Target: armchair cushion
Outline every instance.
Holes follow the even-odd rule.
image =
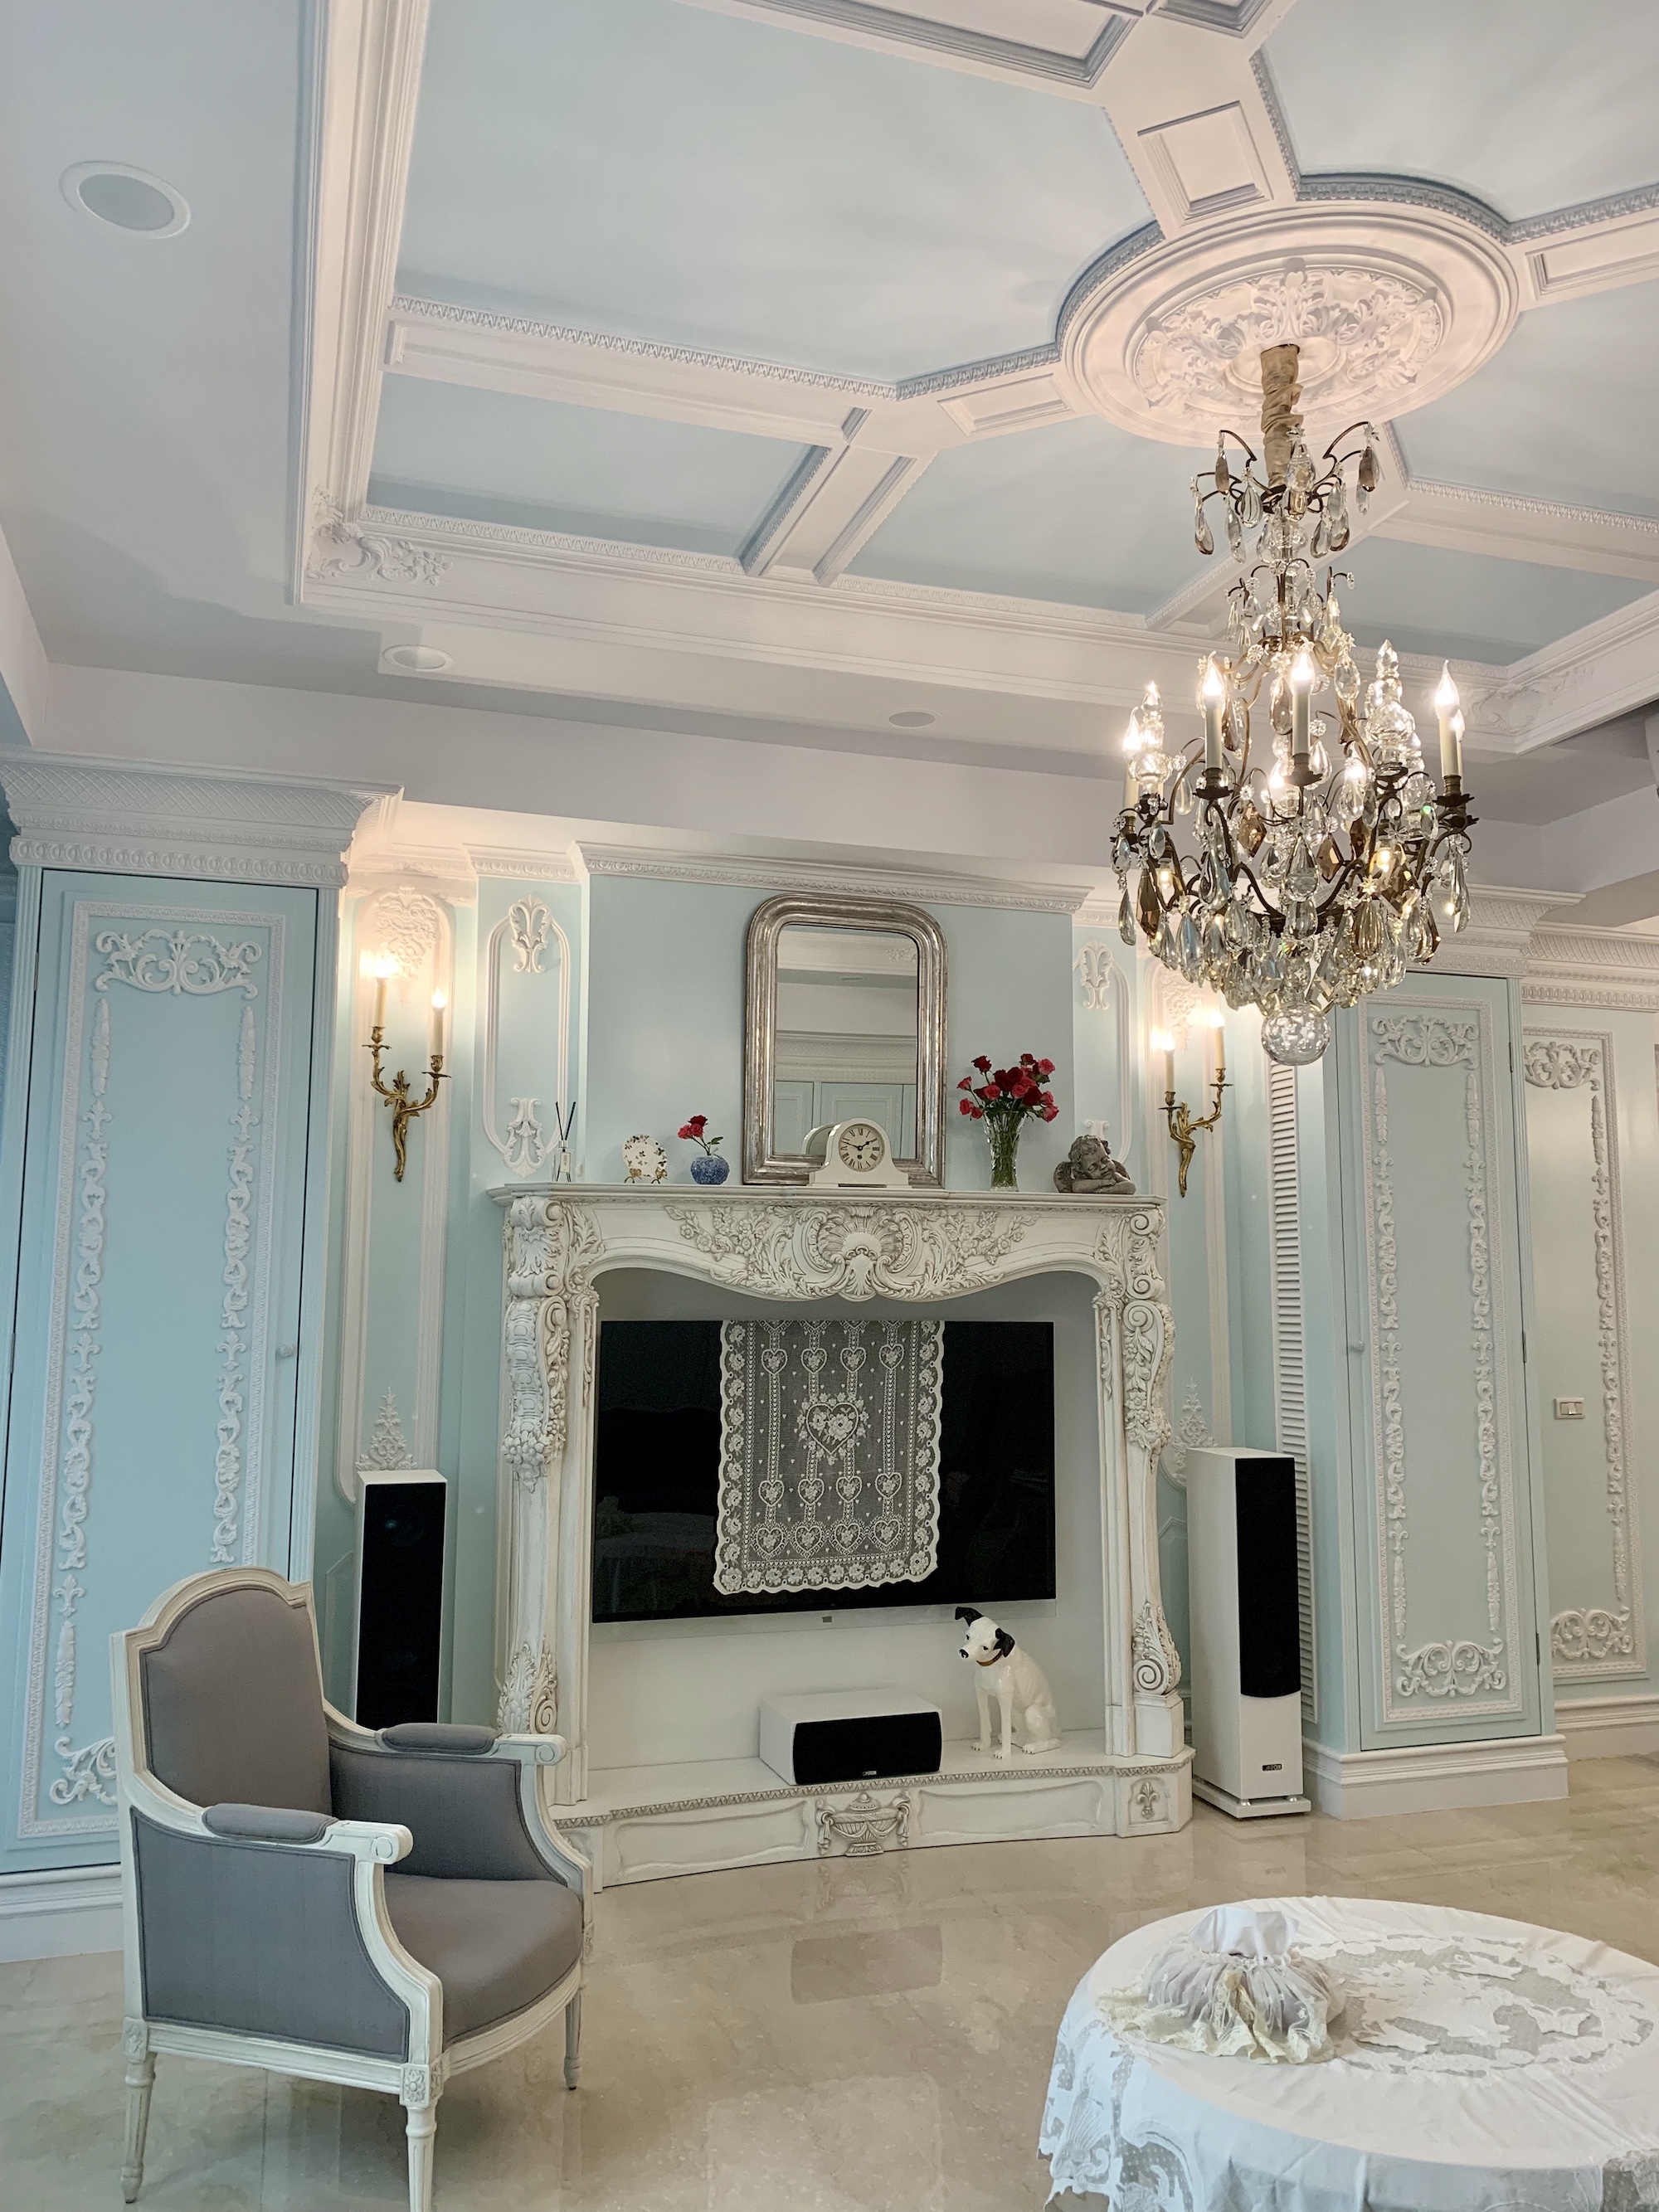
[[[520,2012],[551,1990],[577,1963],[582,1951],[583,1929],[580,1899],[556,1881],[500,1881],[434,1878],[388,1872],[385,1877],[386,1905],[395,1932],[406,1950],[438,1977],[442,1985],[446,2044]]]
[[[407,1875],[493,1881],[558,1881],[532,1841],[520,1802],[520,1768],[512,1759],[471,1756],[463,1759],[409,1754],[336,1740],[331,1749],[333,1808],[337,1817],[405,1826],[413,1836],[413,1851],[400,1863]]]
[[[309,1844],[320,1840],[331,1823],[325,1814],[289,1808],[224,1802],[206,1808],[203,1814],[204,1826],[216,1835],[289,1844]]]
[[[328,1741],[312,1625],[305,1607],[289,1604],[271,1589],[243,1587],[209,1590],[177,1619],[166,1638],[141,1659],[144,1733],[150,1771],[190,1804],[256,1803],[328,1814],[331,1810]]]
[[[497,1739],[496,1731],[483,1725],[434,1723],[410,1723],[397,1724],[380,1730],[380,1741],[392,1751],[456,1756],[478,1756],[493,1749]]]

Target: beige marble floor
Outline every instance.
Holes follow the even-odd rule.
[[[1445,1903],[1570,1929],[1659,1960],[1659,1758],[1578,1763],[1565,1803],[1346,1823],[1311,1818],[1240,1826],[1204,1807],[1179,1837],[984,1845],[665,1881],[611,1892],[600,1898],[580,2092],[562,2091],[559,2031],[456,2081],[440,2106],[436,2196],[441,2212],[1018,2212],[1042,2204],[1047,2180],[1033,2149],[1056,2024],[1075,1981],[1102,1949],[1133,1926],[1179,1908],[1252,1894],[1322,1892]],[[389,2099],[167,2057],[159,2065],[143,2204],[158,2212],[323,2212],[404,2203],[400,2111]],[[122,2109],[118,1960],[104,1955],[0,1968],[0,2204],[8,2212],[77,2212],[117,2205]]]

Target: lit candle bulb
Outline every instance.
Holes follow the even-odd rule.
[[[431,1057],[434,1062],[441,1060],[444,1054],[446,995],[440,988],[433,993],[431,1000],[431,1034],[430,1043]]]
[[[1137,769],[1142,739],[1142,732],[1138,710],[1131,714],[1123,741],[1123,750],[1127,763],[1125,805],[1132,810],[1136,806],[1139,793]]]
[[[1226,1074],[1224,1027],[1224,1014],[1219,1007],[1211,1009],[1208,1018],[1208,1024],[1212,1030],[1214,1040],[1214,1071],[1213,1080],[1218,1084],[1224,1082]]]
[[[375,980],[373,1026],[377,1029],[384,1029],[388,979],[398,971],[398,963],[388,956],[382,955],[374,961],[371,971]]]
[[[1200,694],[1205,725],[1205,766],[1206,772],[1219,770],[1223,763],[1223,715],[1226,697],[1226,686],[1212,659],[1209,663]]]
[[[1443,675],[1433,697],[1438,724],[1443,783],[1452,778],[1461,779],[1461,745],[1462,721],[1459,691],[1450,674],[1449,662],[1443,665]]]
[[[1167,1097],[1173,1097],[1175,1088],[1175,1053],[1173,1035],[1165,1030],[1154,1030],[1150,1040],[1153,1050],[1163,1053],[1165,1092]]]
[[[1291,666],[1289,678],[1292,703],[1292,755],[1297,764],[1305,764],[1310,747],[1310,702],[1316,675],[1316,666],[1304,647]]]

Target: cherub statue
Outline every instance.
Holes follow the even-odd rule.
[[[1074,1194],[1134,1195],[1135,1188],[1122,1165],[1115,1159],[1104,1138],[1085,1133],[1073,1142],[1066,1160],[1055,1166],[1053,1181],[1057,1190]]]

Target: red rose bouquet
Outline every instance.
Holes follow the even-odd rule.
[[[694,1141],[701,1146],[705,1154],[712,1156],[723,1140],[720,1136],[710,1139],[705,1136],[708,1115],[699,1114],[694,1115],[678,1130],[679,1139]]]
[[[1020,1133],[1028,1119],[1053,1121],[1059,1109],[1048,1083],[1056,1066],[1051,1059],[1038,1059],[1027,1052],[1012,1066],[994,1070],[988,1056],[977,1056],[971,1064],[981,1079],[976,1085],[972,1074],[963,1076],[957,1087],[964,1094],[958,1102],[962,1115],[985,1121],[992,1151],[992,1188],[1017,1188],[1015,1161]]]

